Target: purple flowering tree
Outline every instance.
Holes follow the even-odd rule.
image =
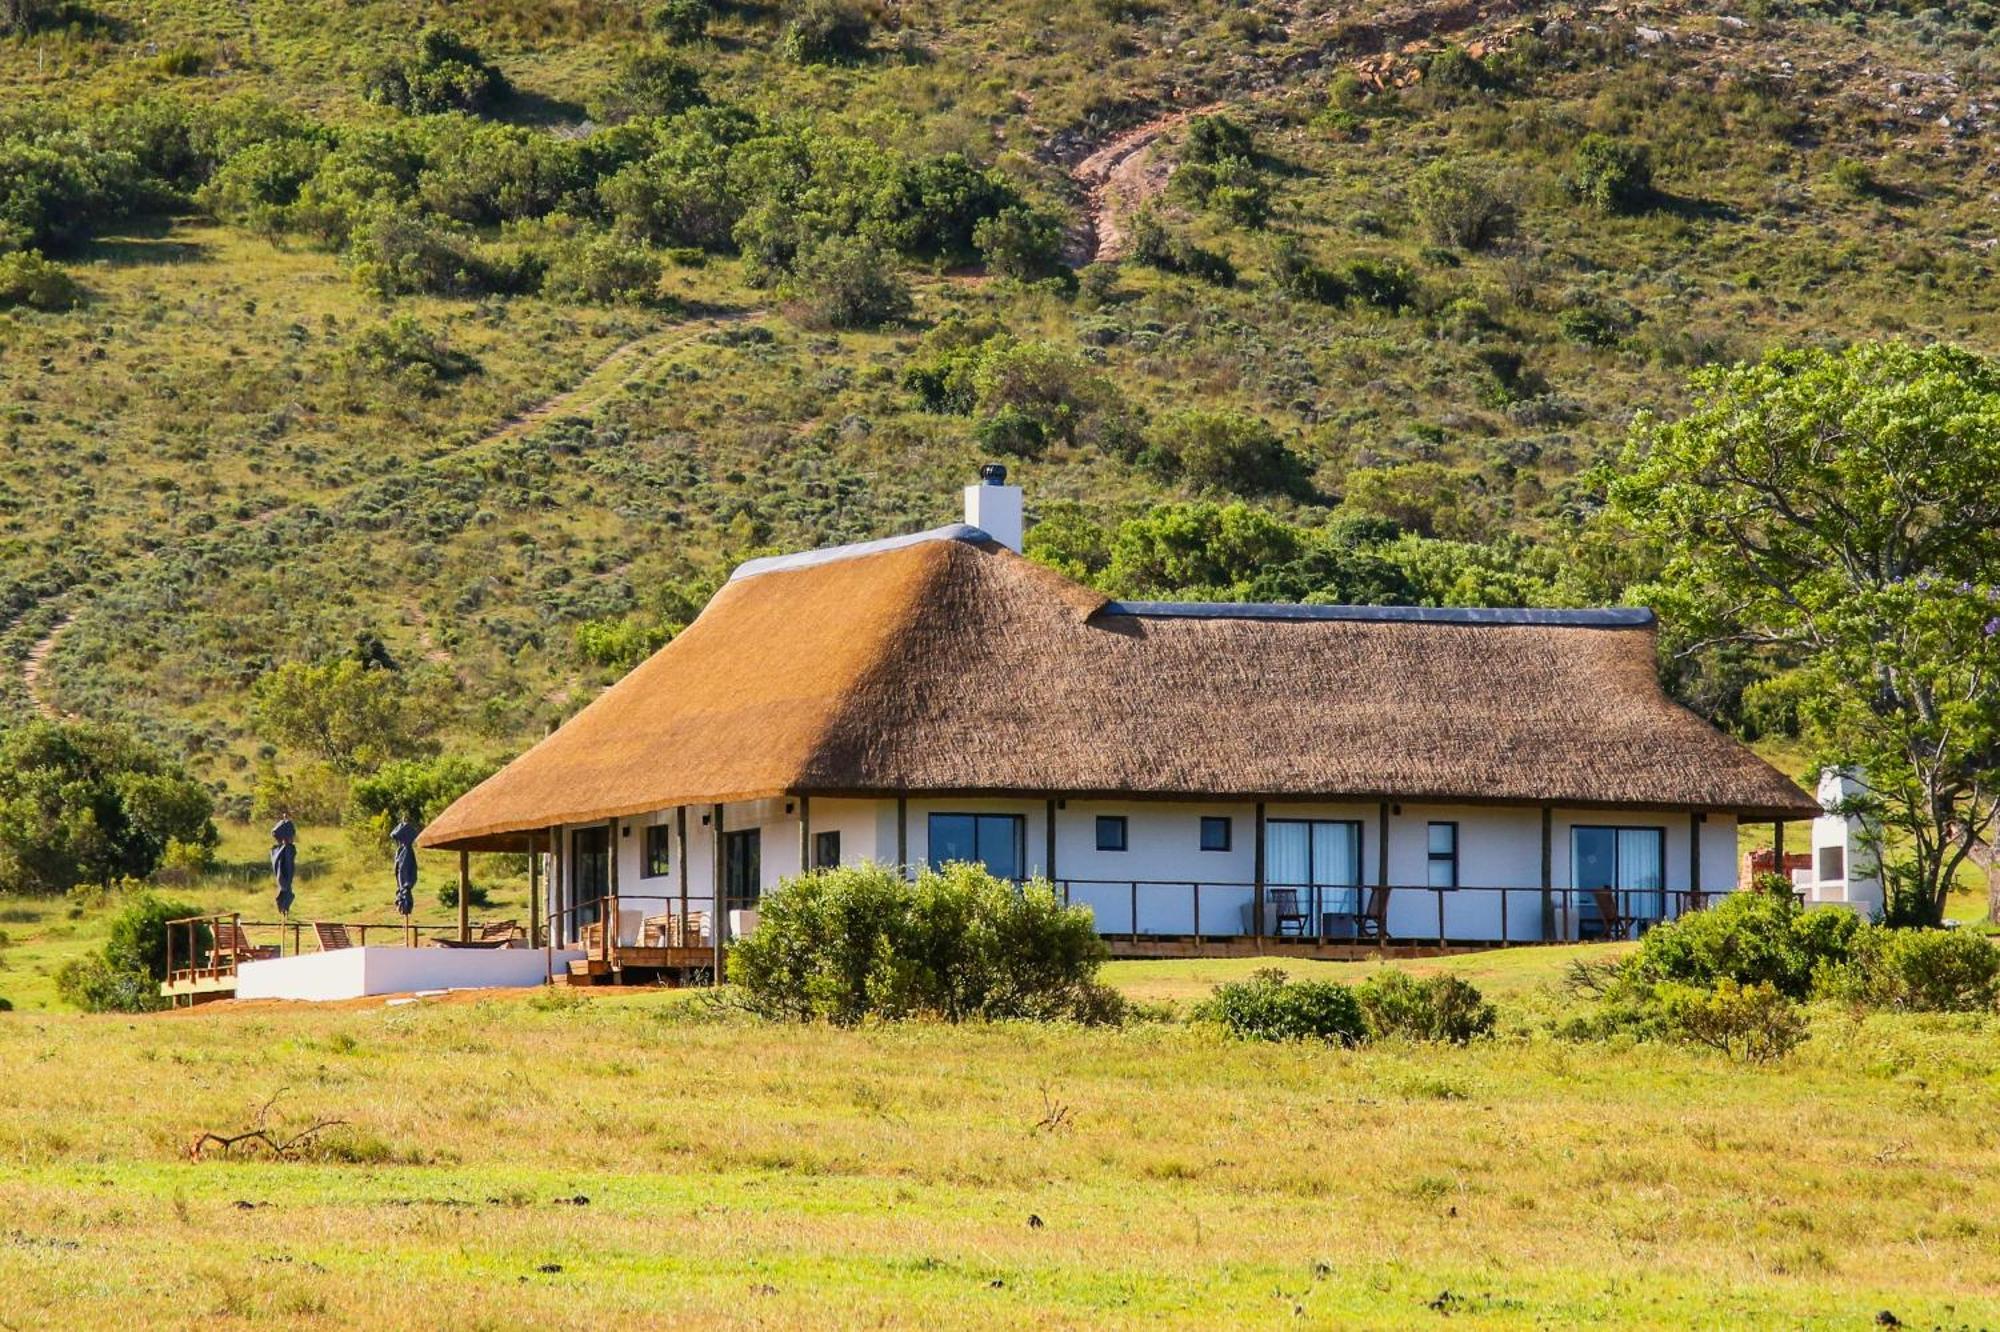
[[[2000,362],[1949,346],[1870,343],[1843,350],[1776,351],[1760,362],[1698,372],[1692,409],[1672,423],[1642,417],[1610,494],[1612,522],[1648,543],[1661,571],[1656,581],[1632,590],[1661,611],[1669,652],[1691,655],[1723,648],[1755,652],[1797,698],[1800,725],[1819,762],[1857,765],[1866,776],[1859,810],[1880,825],[1890,920],[1935,925],[1966,862],[1995,831],[2000,756]]]

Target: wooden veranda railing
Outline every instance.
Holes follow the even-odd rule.
[[[245,920],[240,912],[194,916],[166,922],[166,982],[169,987],[194,982],[218,982],[234,975],[241,962],[296,955],[311,951],[326,951],[318,941],[321,927],[345,940],[345,946],[418,946],[429,940],[450,940],[460,932],[457,924],[408,924],[402,921],[337,922]],[[474,938],[489,938],[507,922],[481,922]]]

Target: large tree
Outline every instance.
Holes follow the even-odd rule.
[[[1900,922],[1936,923],[1958,871],[1995,821],[2000,763],[2000,363],[1954,347],[1877,343],[1847,349],[1776,352],[1757,363],[1697,373],[1694,406],[1676,422],[1641,419],[1611,496],[1613,519],[1658,543],[1664,573],[1644,594],[1666,615],[1671,653],[1696,654],[1732,645],[1760,653],[1770,669],[1791,673],[1802,723],[1824,761],[1855,765],[1865,777],[1861,807],[1884,831],[1889,916]]]

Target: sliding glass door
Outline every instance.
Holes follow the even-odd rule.
[[[1300,933],[1315,935],[1342,930],[1329,930],[1325,916],[1345,917],[1349,923],[1360,911],[1361,826],[1360,821],[1273,819],[1266,822],[1266,882],[1271,909],[1276,916],[1304,916]],[[1272,923],[1279,933],[1288,932],[1290,922],[1280,918]]]
[[[1640,827],[1579,826],[1572,829],[1572,881],[1579,894],[1579,909],[1585,921],[1603,920],[1595,893],[1609,891],[1619,914],[1635,921],[1657,922],[1664,914],[1664,829]]]

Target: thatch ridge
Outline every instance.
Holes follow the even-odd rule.
[[[997,545],[976,529],[953,527],[816,560],[764,564],[727,584],[687,630],[545,740],[449,808],[424,834],[425,846],[513,845],[523,831],[670,807],[789,794],[984,793],[1252,799],[1384,799],[1712,809],[1762,817],[1807,818],[1818,806],[1782,774],[1665,696],[1657,678],[1652,618],[1630,610],[1461,616],[1208,614],[1115,603]]]

